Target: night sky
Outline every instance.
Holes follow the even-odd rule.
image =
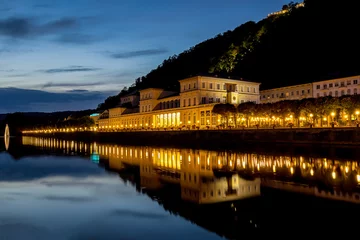
[[[123,87],[131,85],[137,77],[143,76],[171,55],[178,54],[196,44],[218,34],[232,29],[249,20],[257,21],[265,17],[269,13],[279,10],[289,0],[123,0],[0,0],[0,113],[20,111],[43,111],[74,110],[94,108],[108,96],[118,93]]]

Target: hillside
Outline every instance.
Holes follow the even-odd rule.
[[[99,105],[99,109],[104,109],[116,106],[120,97],[127,92],[152,87],[157,87],[174,90],[178,89],[178,80],[196,75],[215,75],[223,77],[242,78],[252,81],[262,82],[261,89],[265,89],[309,82],[331,78],[353,75],[360,73],[357,57],[360,52],[360,46],[358,42],[357,31],[360,21],[356,14],[357,2],[348,0],[305,0],[305,7],[295,8],[296,4],[291,3],[287,6],[288,12],[284,14],[269,17],[258,22],[247,22],[234,29],[207,40],[175,56],[169,58],[145,76],[137,79],[131,88],[123,90],[119,95],[108,98],[104,103]]]

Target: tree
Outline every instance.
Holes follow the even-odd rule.
[[[340,106],[348,116],[348,124],[349,124],[352,118],[353,114],[355,114],[356,110],[359,109],[360,105],[360,95],[356,95],[352,96],[347,95],[340,98],[339,104]]]
[[[236,109],[234,105],[226,103],[227,104],[216,104],[213,108],[212,112],[220,115],[225,119],[226,127],[229,126],[229,119],[232,117],[234,117],[235,122],[236,121],[235,117],[236,111]]]
[[[240,117],[245,118],[247,123],[246,125],[249,127],[250,120],[255,114],[257,112],[256,109],[257,108],[256,103],[252,102],[247,102],[245,103],[239,104],[237,108],[238,114],[239,112]]]

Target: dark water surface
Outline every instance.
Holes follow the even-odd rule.
[[[0,239],[70,239],[238,239],[264,237],[285,238],[339,236],[358,234],[360,208],[360,168],[356,149],[319,152],[299,151],[289,153],[288,149],[266,150],[217,150],[180,149],[143,146],[121,146],[113,144],[89,143],[29,137],[12,139],[4,145],[0,143]]]

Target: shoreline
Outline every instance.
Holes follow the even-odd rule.
[[[236,129],[230,130],[186,130],[180,131],[176,130],[166,131],[133,131],[111,132],[74,132],[66,133],[62,132],[42,133],[26,133],[21,136],[46,137],[50,137],[68,140],[75,140],[87,142],[103,142],[133,145],[170,145],[186,147],[197,147],[226,148],[235,148],[240,147],[244,144],[269,144],[302,146],[300,145],[329,146],[353,147],[360,145],[360,128],[308,128],[306,129],[295,128],[291,129],[248,129],[240,130]]]

